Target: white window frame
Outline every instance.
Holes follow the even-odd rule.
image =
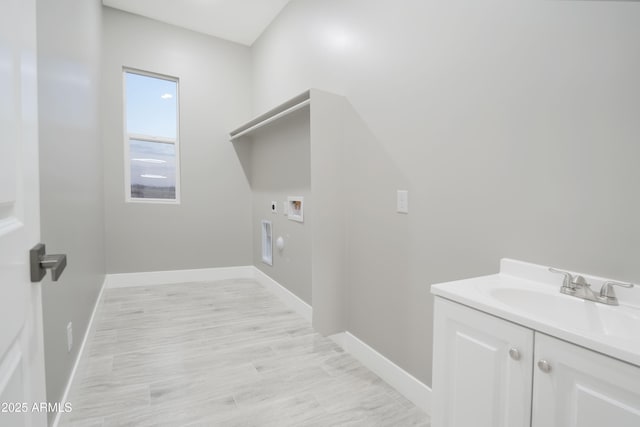
[[[179,142],[180,128],[179,112],[180,108],[179,99],[179,78],[162,74],[126,67],[123,67],[122,77],[123,81],[123,111],[124,153],[124,167],[125,202],[130,203],[179,204],[181,199],[180,184],[180,146]],[[128,132],[127,125],[127,101],[126,78],[127,73],[135,74],[170,81],[176,83],[176,139],[167,138],[150,135],[143,135]],[[148,142],[152,142],[174,144],[175,148],[175,199],[143,198],[134,198],[131,194],[131,179],[130,144],[131,139]]]

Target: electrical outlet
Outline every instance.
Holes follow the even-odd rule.
[[[67,326],[67,342],[68,352],[71,352],[71,350],[73,346],[73,337],[72,322],[69,322]]]
[[[408,191],[406,190],[398,190],[397,193],[397,212],[399,213],[403,213],[408,214]]]

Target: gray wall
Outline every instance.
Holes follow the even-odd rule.
[[[346,219],[350,214],[346,197],[351,197],[346,178],[346,169],[351,167],[346,158],[346,147],[364,134],[353,119],[354,112],[346,98],[316,89],[311,89],[311,179],[314,204],[313,215],[315,231],[312,238],[313,327],[321,334],[328,335],[343,332],[347,329],[347,319],[346,312],[348,293],[346,287],[347,243],[345,231]]]
[[[103,80],[103,140],[104,148],[107,273],[117,273],[247,265],[251,264],[251,195],[248,183],[232,144],[228,140],[228,131],[250,118],[250,73],[251,61],[249,48],[105,7],[104,13]],[[181,201],[180,205],[125,203],[124,181],[123,101],[122,72],[123,66],[179,77],[181,181]]]
[[[294,113],[288,117],[261,129],[248,140],[239,141],[235,144],[249,144],[250,183],[253,194],[253,219],[251,227],[253,231],[253,264],[310,305],[312,301],[311,273],[312,201],[310,191],[310,134],[309,109],[305,108]],[[261,221],[264,219],[272,221],[273,233],[273,267],[262,262]],[[287,200],[288,196],[304,196],[304,223],[289,220],[283,213],[282,203]],[[280,252],[274,244],[278,236],[282,236],[285,242],[285,248]],[[276,201],[278,206],[278,214],[271,213],[271,201]]]
[[[638,196],[640,145],[640,49],[640,2],[442,1],[407,0],[401,3],[389,0],[300,0],[290,3],[253,47],[255,113],[313,86],[345,95],[370,131],[370,138],[349,143],[346,165],[346,198],[350,204],[347,226],[348,330],[426,383],[431,384],[432,304],[428,284],[496,272],[500,257],[509,257],[631,281],[640,281],[640,202]],[[409,189],[409,215],[395,214],[395,190]]]
[[[104,278],[105,269],[104,254],[102,147],[100,136],[99,106],[101,25],[102,6],[100,0],[63,0],[57,1],[37,0],[40,165],[41,235],[49,253],[67,253],[68,265],[61,279],[53,284],[47,275],[42,287],[47,396],[48,401],[57,403],[61,399]],[[67,351],[66,324],[73,321],[74,345],[71,352]]]

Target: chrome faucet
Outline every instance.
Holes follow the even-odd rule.
[[[635,284],[612,281],[606,281],[597,293],[592,290],[590,285],[582,275],[574,275],[569,272],[553,268],[549,268],[550,272],[564,275],[563,283],[560,289],[561,293],[586,300],[597,302],[609,305],[619,305],[613,286],[618,286],[628,288],[633,288]]]
[[[590,286],[586,281],[583,276],[579,275],[573,275],[569,272],[561,270],[556,269],[551,267],[549,270],[551,272],[564,275],[563,283],[559,292],[570,295],[574,295],[577,290],[585,286]]]
[[[606,281],[602,286],[599,296],[603,303],[611,305],[619,305],[613,286],[618,286],[626,288],[633,288],[635,284],[629,283],[625,283],[613,281]]]

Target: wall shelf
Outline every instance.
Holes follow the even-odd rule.
[[[234,145],[252,190],[253,204],[253,228],[266,218],[273,218],[273,229],[288,230],[288,250],[296,248],[297,263],[281,263],[278,253],[268,269],[261,261],[261,242],[254,237],[262,234],[254,228],[253,262],[256,266],[279,282],[300,298],[306,294],[313,308],[313,328],[325,336],[346,331],[345,288],[344,200],[344,153],[347,135],[353,137],[358,128],[354,128],[356,115],[346,98],[316,89],[310,89],[293,97],[229,132],[230,140]],[[282,222],[279,216],[274,217],[270,207],[274,200],[285,200],[293,194],[303,196],[305,205],[304,223]],[[269,125],[274,132],[257,131]]]
[[[298,110],[310,105],[311,102],[310,91],[308,90],[286,101],[242,125],[229,133],[231,141],[246,135],[250,134],[260,128],[289,115]]]

